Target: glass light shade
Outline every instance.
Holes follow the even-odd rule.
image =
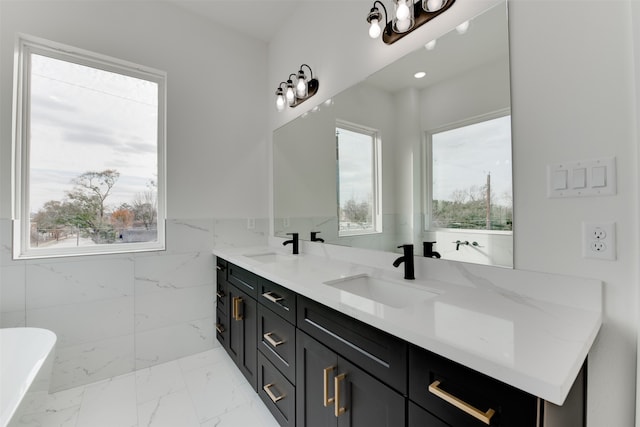
[[[425,11],[430,12],[435,12],[443,8],[447,2],[446,0],[423,0],[422,2],[422,6]]]
[[[393,22],[393,30],[398,33],[403,33],[409,31],[413,27],[414,23],[414,7],[413,0],[394,0],[395,12]]]
[[[372,19],[370,25],[369,32],[369,36],[374,39],[380,36],[381,32],[381,27],[380,29],[379,21],[376,19]]]
[[[293,104],[295,100],[295,95],[293,85],[291,81],[287,81],[287,88],[285,94],[286,100],[288,104],[289,105]]]
[[[286,101],[283,94],[281,90],[280,89],[280,93],[276,95],[276,107],[278,112],[280,112],[284,110],[286,105]]]
[[[304,74],[301,69],[298,74],[297,82],[296,87],[296,96],[299,98],[306,98],[308,94],[308,85],[305,74]]]

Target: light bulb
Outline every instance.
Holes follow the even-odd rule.
[[[460,34],[462,34],[466,33],[468,29],[470,24],[469,21],[466,21],[460,24],[456,27],[456,31]]]
[[[433,12],[440,10],[444,5],[445,1],[443,0],[427,0],[423,2],[423,7],[426,11]]]
[[[426,51],[427,50],[433,50],[435,48],[436,44],[436,40],[435,39],[425,44]]]
[[[286,102],[283,94],[281,93],[276,96],[276,107],[278,112],[280,112],[284,110]]]
[[[285,94],[286,100],[288,104],[288,105],[292,105],[295,100],[295,95],[294,91],[293,86],[292,84],[288,84],[287,87]]]
[[[398,21],[401,21],[408,20],[410,13],[409,7],[407,5],[405,0],[398,0],[396,11],[396,17]]]
[[[404,32],[408,30],[410,28],[411,24],[411,20],[409,19],[405,19],[403,20],[397,20],[396,23],[396,28],[398,32]]]
[[[381,32],[381,28],[380,27],[379,22],[377,19],[373,19],[372,18],[371,23],[369,30],[369,36],[374,39],[380,36]]]
[[[299,98],[306,98],[308,94],[308,86],[304,73],[302,73],[298,75],[298,80],[296,86],[296,96]]]

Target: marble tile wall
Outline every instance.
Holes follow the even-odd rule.
[[[246,219],[212,219],[167,220],[167,251],[161,252],[13,261],[11,257],[11,220],[0,220],[0,327],[30,326],[50,329],[58,335],[51,391],[63,390],[173,360],[215,347],[214,320],[214,262],[211,250],[215,245],[262,245],[267,243],[268,219],[255,219],[255,226],[248,228]]]

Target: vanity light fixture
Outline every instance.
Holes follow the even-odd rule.
[[[283,111],[287,105],[292,108],[295,107],[317,93],[319,83],[317,79],[313,78],[313,73],[311,68],[306,64],[302,64],[298,72],[290,74],[286,82],[281,82],[276,91],[276,107],[279,112]],[[310,75],[308,79],[302,67],[308,68]],[[296,82],[294,85],[294,78]],[[283,85],[285,86],[283,90]]]
[[[384,5],[381,1],[375,0],[366,20],[370,25],[369,32],[370,38],[377,38],[382,32],[382,39],[385,44],[392,44],[412,31],[434,18],[448,9],[455,3],[455,0],[418,0],[415,4],[413,0],[393,0],[394,6],[394,16],[390,22],[387,21],[387,11]],[[381,5],[385,13],[385,22],[384,31],[380,29],[381,14],[376,4]]]

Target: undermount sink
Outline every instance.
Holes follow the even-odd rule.
[[[274,252],[265,252],[267,253],[245,254],[244,256],[251,259],[264,263],[273,263],[283,261],[290,261],[296,259],[291,255],[282,254]]]
[[[366,274],[351,276],[323,282],[326,285],[331,286],[345,292],[395,308],[403,308],[439,296],[440,292],[433,290],[426,289],[420,285],[372,277]]]

